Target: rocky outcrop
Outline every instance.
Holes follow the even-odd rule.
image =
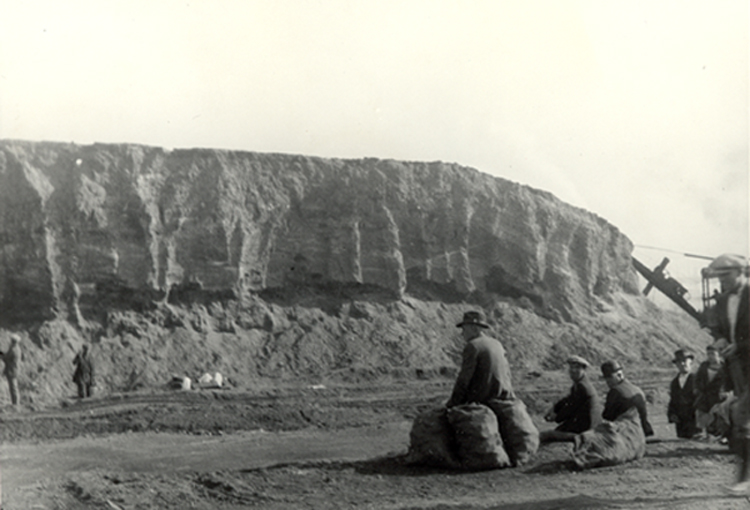
[[[529,301],[536,310],[551,318],[570,320],[611,304],[616,293],[637,294],[637,279],[630,262],[631,243],[618,229],[592,213],[567,205],[549,194],[454,164],[365,159],[349,160],[197,149],[172,151],[137,145],[79,145],[41,142],[0,141],[0,301],[6,316],[34,319],[60,317],[75,321],[94,318],[104,308],[136,308],[180,298],[192,293],[237,297],[271,290],[309,286],[332,289],[349,285],[381,289],[399,300],[404,294],[438,296],[456,301],[479,293]]]

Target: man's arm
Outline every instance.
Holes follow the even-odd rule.
[[[701,364],[696,372],[695,377],[695,388],[696,396],[699,396],[706,391],[707,387],[707,377],[705,365]]]
[[[677,407],[676,396],[676,386],[680,383],[678,383],[673,379],[670,383],[669,399],[667,409],[668,423],[679,423],[679,416]],[[639,407],[639,415],[642,413]]]
[[[462,354],[462,364],[453,389],[452,394],[446,406],[451,407],[466,403],[468,386],[473,376],[477,361],[476,356],[476,350],[468,343]]]
[[[576,403],[573,391],[569,395],[561,399],[554,405],[553,410],[555,414],[554,420],[558,423],[564,422],[573,416],[576,410]]]
[[[597,426],[601,422],[602,418],[601,414],[602,410],[598,396],[593,386],[589,384],[584,386],[586,400],[584,405],[586,405],[589,419],[590,427],[593,428]]]
[[[607,421],[614,421],[620,413],[620,407],[621,409],[619,394],[611,391],[606,395],[606,400],[602,414],[602,418]]]
[[[642,394],[638,393],[633,398],[633,402],[637,409],[645,436],[651,436],[655,434],[647,418],[647,411],[645,398]]]

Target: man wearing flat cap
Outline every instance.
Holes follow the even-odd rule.
[[[481,313],[476,311],[469,311],[464,314],[462,321],[455,326],[461,329],[466,344],[463,350],[461,367],[450,398],[446,407],[451,407],[471,403],[479,403],[486,404],[493,399],[509,400],[515,397],[512,388],[510,370],[503,346],[499,341],[485,334],[489,326],[485,323]]]
[[[733,424],[733,435],[740,460],[736,484],[729,488],[731,492],[745,494],[750,493],[750,368],[750,306],[748,286],[746,275],[748,263],[744,256],[724,254],[711,261],[707,269],[709,275],[718,277],[721,287],[721,292],[717,298],[716,309],[718,324],[712,333],[717,340],[713,345],[720,352],[729,376],[729,382],[737,399],[733,406],[732,418]]]
[[[678,373],[671,382],[669,391],[670,397],[667,408],[668,422],[675,424],[676,437],[690,439],[699,432],[696,423],[695,403],[697,396],[695,381],[695,376],[691,371],[694,355],[679,348],[675,353],[672,362],[676,365]]]
[[[545,416],[546,421],[555,422],[559,424],[554,430],[545,431],[540,434],[540,442],[568,441],[573,442],[576,435],[595,427],[601,420],[601,408],[598,394],[589,380],[586,372],[590,364],[586,359],[574,355],[567,359],[568,373],[573,383],[568,395],[554,404],[553,408]]]
[[[716,339],[714,345],[727,362],[734,361],[733,365],[728,367],[733,383],[740,383],[738,388],[734,388],[737,395],[748,387],[748,357],[750,353],[750,305],[748,299],[748,285],[744,274],[747,267],[747,262],[743,257],[729,254],[725,254],[715,258],[708,267],[709,275],[718,277],[722,291],[717,298],[716,311],[718,323],[713,333]]]
[[[631,408],[636,406],[640,419],[642,428],[646,437],[654,435],[653,429],[648,420],[646,402],[643,391],[625,378],[621,365],[616,361],[611,360],[604,362],[601,366],[602,375],[610,389],[606,397],[602,418],[608,421],[614,421],[620,416]]]

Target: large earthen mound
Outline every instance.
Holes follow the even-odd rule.
[[[240,386],[269,380],[352,381],[382,377],[424,377],[453,374],[461,347],[454,324],[468,306],[485,310],[494,334],[505,344],[518,378],[535,371],[559,368],[568,353],[583,354],[596,361],[613,356],[628,362],[668,365],[670,352],[678,346],[699,347],[708,340],[690,318],[666,314],[639,296],[637,278],[631,264],[632,242],[607,221],[545,193],[454,164],[407,162],[371,159],[347,160],[209,150],[174,150],[131,145],[91,145],[0,141],[0,300],[4,328],[22,331],[25,341],[21,391],[39,403],[70,395],[71,360],[84,339],[92,341],[102,390],[123,390],[164,383],[174,374],[196,375],[218,371]]]

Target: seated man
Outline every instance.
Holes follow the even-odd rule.
[[[634,406],[637,410],[643,431],[646,437],[652,436],[654,432],[651,425],[648,420],[647,415],[646,401],[642,390],[625,378],[622,368],[618,362],[614,361],[607,361],[601,365],[602,374],[610,390],[607,394],[602,419],[609,421],[613,421]]]
[[[481,313],[476,311],[469,311],[464,314],[463,320],[456,326],[462,330],[462,335],[466,343],[462,355],[462,364],[451,395],[446,407],[451,407],[474,402],[486,404],[492,399],[508,400],[514,398],[509,364],[506,357],[504,348],[500,342],[484,333],[489,327],[484,321]]]
[[[601,409],[598,394],[589,380],[586,371],[590,365],[588,361],[579,356],[572,356],[567,360],[569,375],[573,382],[569,395],[557,402],[545,417],[545,421],[552,421],[560,424],[553,430],[545,431],[540,434],[540,442],[567,441],[573,442],[576,435],[594,427],[599,423]]]

